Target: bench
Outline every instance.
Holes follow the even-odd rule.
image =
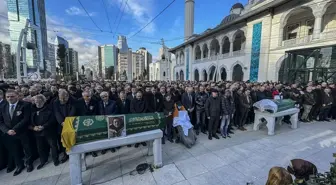
[[[273,113],[266,112],[262,112],[258,110],[255,110],[255,117],[253,129],[254,130],[256,131],[260,129],[260,126],[262,123],[261,119],[264,118],[267,122],[266,127],[267,125],[268,131],[268,135],[274,135],[275,125],[276,123],[280,125],[282,125],[282,119],[283,117],[288,115],[292,117],[290,118],[291,124],[291,128],[294,129],[298,128],[298,114],[300,110],[296,108],[292,108],[284,111]]]
[[[85,153],[107,149],[122,146],[143,142],[150,141],[155,141],[153,142],[149,142],[148,147],[148,155],[153,155],[154,159],[154,167],[158,168],[162,167],[162,146],[161,141],[163,134],[161,130],[157,129],[158,130],[154,130],[130,135],[126,137],[122,137],[110,139],[106,139],[77,145],[73,146],[68,154],[70,159],[69,160],[70,171],[71,181],[71,185],[82,185],[82,167],[84,171],[87,169],[85,157]]]

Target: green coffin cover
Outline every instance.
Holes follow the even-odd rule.
[[[78,116],[80,117],[76,117],[73,124],[76,131],[76,144],[77,144],[94,141],[97,140],[107,139],[108,138],[107,125],[106,117],[104,116]]]
[[[273,102],[277,104],[277,112],[279,112],[293,108],[295,108],[295,101],[294,101],[290,99],[281,99],[279,100],[273,100]]]
[[[158,129],[161,129],[165,127],[165,117],[163,113],[144,113],[140,114],[129,114],[125,115],[126,125],[126,135],[134,134],[147,131]]]

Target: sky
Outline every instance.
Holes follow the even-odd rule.
[[[134,52],[141,47],[146,47],[156,60],[159,51],[161,38],[167,41],[164,43],[169,47],[173,47],[183,43],[184,31],[184,4],[185,0],[177,0],[156,19],[139,33],[135,36],[131,37],[142,28],[153,18],[161,12],[173,0],[80,0],[85,9],[84,10],[78,0],[45,0],[48,31],[48,39],[53,40],[56,35],[64,36],[69,42],[70,46],[79,52],[79,60],[80,64],[98,60],[97,54],[98,52],[97,46],[107,44],[117,44],[117,35],[125,35],[127,38],[128,45]],[[195,0],[195,22],[194,33],[203,33],[206,29],[216,27],[229,12],[232,5],[238,2],[245,4],[247,0]],[[0,42],[9,42],[8,32],[8,28],[6,0],[0,0]],[[94,22],[91,21],[90,16]]]

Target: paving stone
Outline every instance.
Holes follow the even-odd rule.
[[[157,184],[158,185],[171,185],[182,181],[186,179],[174,164],[169,164],[159,169],[155,170],[152,174]]]

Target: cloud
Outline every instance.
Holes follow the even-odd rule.
[[[125,8],[125,1],[121,0],[110,0],[109,2],[112,4],[117,4],[120,8],[121,3],[123,3],[122,6],[121,11],[124,10],[124,13],[128,14],[130,16],[136,21],[136,25],[139,27],[138,29],[142,28],[145,25],[153,18],[153,9],[154,0],[140,0],[142,1],[136,0],[128,0]],[[150,24],[143,30],[144,33],[151,34],[155,32],[156,30],[156,26],[154,22]]]
[[[6,43],[10,43],[9,30],[8,32],[9,26],[7,10],[7,5],[6,0],[0,0],[0,42]]]
[[[73,6],[65,10],[68,15],[84,16],[87,16],[86,12],[82,9],[79,8],[75,6]],[[89,15],[92,16],[96,15],[96,13],[94,12],[89,12]]]
[[[47,17],[48,33],[48,37],[52,39],[49,40],[55,40],[53,39],[57,36],[56,35],[60,36],[64,38],[69,42],[69,46],[78,52],[79,61],[79,65],[90,62],[98,62],[98,50],[97,46],[102,44],[100,44],[97,40],[92,39],[88,36],[84,36],[81,29],[77,28],[69,28],[61,26],[58,26],[64,24],[64,22],[54,17],[48,16]]]

